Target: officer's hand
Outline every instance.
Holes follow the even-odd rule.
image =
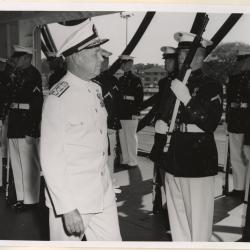
[[[189,101],[190,101],[191,97],[190,93],[188,89],[182,82],[177,79],[174,79],[171,83],[171,90],[173,91],[177,98],[178,99],[186,106]]]
[[[167,123],[162,120],[157,120],[155,124],[155,132],[159,134],[162,134],[166,135],[166,132],[167,134],[169,128],[168,127]]]
[[[64,214],[63,213],[63,217],[66,229],[69,234],[72,235],[82,236],[84,233],[84,226],[82,218],[78,210],[76,209],[68,213]]]
[[[25,141],[29,144],[34,144],[35,142],[35,138],[30,136],[25,135],[27,136],[25,136]]]

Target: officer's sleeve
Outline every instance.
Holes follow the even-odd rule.
[[[42,82],[41,76],[39,72],[34,73],[36,74],[31,75],[32,85],[30,101],[29,120],[29,126],[27,130],[27,135],[33,137],[40,137],[40,126],[42,109],[43,101]]]
[[[188,104],[186,105],[185,110],[189,117],[190,122],[195,124],[203,130],[207,132],[213,132],[219,124],[221,118],[222,112],[222,86],[218,83],[212,82],[208,82],[202,90],[202,95],[197,94],[196,96],[192,97]]]
[[[57,214],[60,215],[72,211],[76,208],[72,200],[72,196],[69,191],[68,186],[69,181],[67,171],[66,160],[65,156],[66,154],[64,146],[65,136],[65,130],[63,110],[58,97],[51,95],[46,99],[43,109],[41,128],[41,147],[40,151],[41,155],[41,165],[42,169],[49,192],[51,198]]]

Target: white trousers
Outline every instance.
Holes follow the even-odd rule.
[[[117,143],[116,140],[116,130],[110,129],[108,129],[109,146],[110,148],[110,155],[108,157],[108,166],[110,173],[112,181],[114,177],[114,162],[116,155],[115,148]]]
[[[103,207],[103,211],[100,213],[85,214],[81,214],[84,226],[86,239],[89,241],[121,241],[121,238],[119,225],[117,209],[114,192],[109,173],[109,171],[105,171],[103,178],[103,187],[104,193],[103,199],[104,199]],[[63,222],[62,216],[56,216],[53,209],[50,207],[49,212],[50,239],[52,241],[79,241],[82,239],[78,236],[68,235],[65,230]],[[94,195],[93,193],[89,195]]]
[[[9,155],[13,173],[16,192],[17,200],[24,201],[24,204],[35,204],[39,202],[40,186],[40,163],[38,155],[38,149],[39,139],[34,139],[33,143],[28,143],[25,139],[19,138],[10,138],[9,141]]]
[[[138,120],[121,120],[121,123],[122,129],[120,129],[119,134],[120,141],[122,154],[122,164],[127,164],[131,166],[137,165],[137,159],[138,139],[137,134],[136,132],[138,124]]]
[[[242,150],[243,144],[244,134],[229,133],[230,156],[230,160],[232,168],[233,180],[234,189],[237,190],[243,190],[246,188],[245,187],[246,165],[244,164],[242,156]]]
[[[214,206],[215,177],[190,178],[176,177],[170,174],[166,173],[165,177],[166,187],[167,204],[172,238],[173,241],[210,241],[212,233]]]

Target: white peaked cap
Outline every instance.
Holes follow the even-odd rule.
[[[189,42],[192,43],[196,35],[192,33],[184,32],[178,32],[174,34],[174,39],[178,42],[180,43],[180,47],[181,45],[181,43]],[[202,38],[200,43],[202,47],[206,48],[207,47],[212,45],[214,43],[210,40],[209,40]]]
[[[121,55],[118,57],[122,60],[132,60],[135,58],[129,55]]]
[[[160,50],[164,53],[162,54],[175,54],[176,53],[176,49],[173,47],[167,46],[163,46],[163,48],[162,46]]]
[[[7,59],[5,58],[0,57],[0,62],[5,63],[7,62]]]
[[[108,39],[100,39],[98,36],[97,31],[93,23],[88,19],[83,24],[80,28],[71,34],[67,37],[66,38],[59,50],[58,49],[57,56],[58,56],[62,55],[66,57],[82,50],[99,46],[104,43],[108,41]]]
[[[19,45],[13,45],[14,51],[15,52],[20,52],[30,54],[32,55],[35,50],[36,49],[34,49],[31,47],[26,47]]]

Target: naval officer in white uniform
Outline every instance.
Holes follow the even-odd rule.
[[[67,38],[57,54],[66,57],[68,70],[65,76],[51,89],[48,97],[45,102],[43,110],[41,132],[41,163],[43,172],[49,192],[46,199],[46,203],[49,208],[50,232],[50,240],[81,240],[84,234],[87,240],[94,241],[120,241],[121,239],[114,191],[107,165],[107,151],[108,147],[107,130],[107,114],[102,97],[101,86],[90,80],[100,73],[101,62],[103,61],[100,45],[108,41],[108,39],[99,39],[94,25],[87,19],[81,28]]]

